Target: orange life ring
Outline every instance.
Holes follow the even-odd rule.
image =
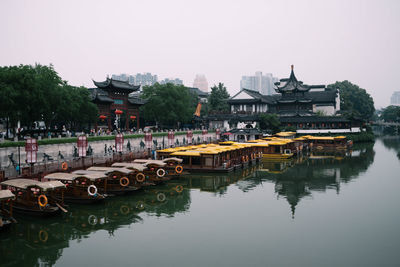
[[[140,183],[144,182],[145,180],[145,175],[143,173],[139,172],[136,176],[136,181]]]
[[[183,190],[183,186],[181,185],[177,185],[175,188],[176,192],[181,193]]]
[[[176,173],[181,174],[183,170],[183,167],[181,165],[177,165],[175,168]]]
[[[123,187],[125,187],[129,185],[129,179],[126,177],[122,177],[120,180],[120,185]]]
[[[48,239],[48,235],[47,231],[43,230],[40,230],[38,236],[38,237],[41,242],[46,242]]]
[[[64,171],[68,169],[68,165],[67,162],[63,162],[61,165],[62,170],[64,170]]]
[[[44,207],[48,204],[48,200],[46,196],[44,195],[40,195],[38,198],[38,202],[39,206]]]

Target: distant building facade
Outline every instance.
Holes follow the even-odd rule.
[[[178,78],[165,78],[165,79],[160,81],[160,84],[164,84],[171,83],[175,85],[183,85],[183,80],[182,80]]]
[[[338,90],[328,88],[324,85],[307,85],[297,79],[294,73],[292,65],[290,77],[285,79],[281,79],[273,85],[276,93],[272,95],[264,95],[257,91],[244,88],[228,100],[230,107],[230,114],[212,114],[208,116],[210,129],[220,127],[229,130],[229,128],[240,128],[244,126],[252,128],[255,122],[259,120],[259,115],[263,113],[272,113],[277,114],[282,126],[286,126],[295,127],[299,133],[311,133],[360,132],[360,121],[351,121],[340,115],[340,98]],[[228,125],[229,122],[236,122],[235,125]]]
[[[137,73],[136,75],[132,75],[124,74],[117,75],[113,74],[112,77],[113,80],[124,81],[122,82],[127,82],[130,84],[140,86],[149,86],[153,85],[158,82],[158,77],[157,75],[153,75],[150,73],[142,73],[144,74]]]
[[[396,91],[392,94],[391,98],[390,103],[390,105],[400,106],[400,91]]]
[[[115,112],[117,109],[123,112],[119,117],[118,128],[128,130],[134,127],[139,128],[139,109],[145,102],[137,96],[133,96],[133,92],[138,92],[140,87],[130,84],[126,81],[115,80],[107,78],[106,81],[100,82],[93,81],[96,88],[89,88],[91,101],[97,105],[100,115],[95,126],[97,131],[97,127],[107,128],[110,130],[117,128],[116,121],[116,116]]]
[[[206,75],[201,74],[197,74],[194,80],[193,85],[194,88],[197,88],[203,91],[204,92],[208,92],[208,88],[209,88],[208,82],[205,76]]]
[[[252,90],[258,92],[263,95],[272,95],[274,91],[274,83],[278,81],[278,78],[274,77],[271,73],[266,73],[264,76],[261,71],[257,71],[254,76],[242,76],[242,78],[240,84],[240,89],[247,89]]]

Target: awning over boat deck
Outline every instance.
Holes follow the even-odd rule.
[[[122,163],[116,163],[112,164],[112,167],[120,167],[129,169],[133,169],[142,172],[148,168],[142,164],[136,163],[126,163],[120,162]]]
[[[28,179],[11,179],[13,180],[8,180],[1,183],[2,185],[11,186],[17,188],[23,189],[27,189],[30,187],[36,187],[40,188],[45,191],[52,189],[61,188],[65,188],[65,185],[59,181],[42,182],[34,180]]]
[[[77,175],[72,173],[64,173],[58,172],[60,173],[53,173],[49,174],[44,177],[45,179],[54,180],[62,180],[71,181],[76,179],[77,177]]]
[[[84,170],[77,170],[72,173],[79,177],[83,177],[93,181],[99,179],[105,179],[108,177],[104,172],[100,172]]]
[[[9,190],[0,190],[0,201],[4,200],[13,199],[15,198],[15,195]]]
[[[44,190],[45,191],[49,190],[50,189],[64,188],[66,187],[62,182],[58,181],[48,181],[46,182],[41,182],[38,186]]]
[[[194,151],[180,151],[172,153],[171,155],[176,156],[185,156],[200,157],[200,151],[196,151],[192,150]]]
[[[133,170],[130,170],[126,168],[108,167],[91,167],[87,169],[87,171],[102,172],[106,174],[108,174],[114,172],[118,172],[124,174],[129,174],[133,173]]]
[[[178,163],[181,163],[183,160],[179,158],[175,157],[169,157],[171,158],[166,158],[161,161],[165,162],[174,161]]]
[[[78,178],[85,178],[89,180],[94,181],[98,179],[104,179],[108,177],[102,173],[98,173],[86,171],[83,171],[86,173],[82,173],[82,170],[81,173],[75,173],[77,172],[69,173],[54,173],[46,175],[44,178],[51,180],[52,180],[72,181]]]
[[[140,163],[144,165],[145,166],[152,165],[156,165],[160,167],[165,167],[166,165],[166,163],[164,161],[160,160],[154,160],[148,159],[150,160],[142,159],[135,159],[133,162],[137,164]]]

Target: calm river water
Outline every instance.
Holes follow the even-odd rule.
[[[281,163],[265,163],[247,170],[226,175],[192,175],[128,196],[108,199],[104,204],[92,206],[70,206],[68,215],[45,220],[17,218],[19,222],[9,232],[0,234],[0,266],[239,266],[400,266],[400,139],[379,139],[373,144],[365,144],[355,147],[350,155],[336,155],[332,157],[316,157]]]

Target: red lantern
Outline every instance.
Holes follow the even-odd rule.
[[[104,115],[100,115],[99,118],[103,121],[108,117]]]
[[[124,113],[122,112],[124,111],[116,109],[115,112],[116,115],[120,115]]]
[[[135,120],[136,118],[136,116],[132,116],[134,115],[130,116],[131,121],[132,120]]]

